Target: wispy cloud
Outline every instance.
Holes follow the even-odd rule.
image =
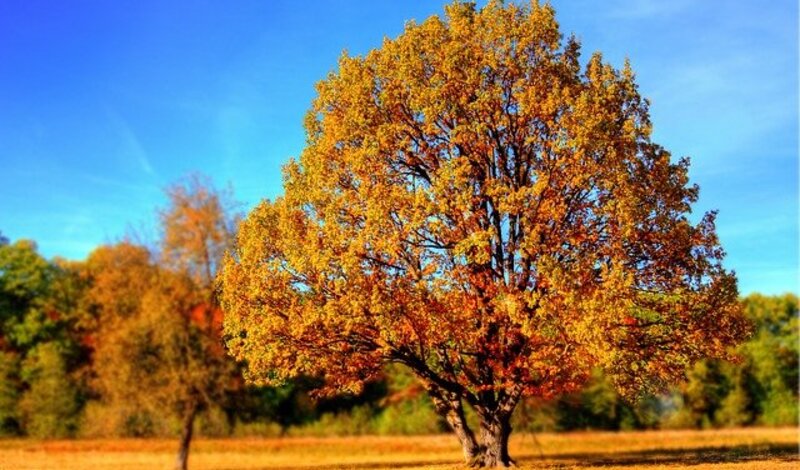
[[[136,163],[140,170],[149,175],[154,175],[155,171],[151,163],[147,152],[135,132],[126,119],[119,113],[109,108],[108,113],[110,122],[114,131],[120,139],[121,152],[124,159],[132,161]]]
[[[94,174],[84,173],[80,173],[75,175],[86,181],[96,185],[117,190],[121,190],[139,193],[146,192],[154,194],[160,191],[159,187],[155,184],[137,184],[133,182],[119,180]]]

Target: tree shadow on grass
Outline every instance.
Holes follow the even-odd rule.
[[[461,461],[435,460],[406,461],[396,462],[387,459],[378,461],[370,461],[342,464],[319,464],[288,466],[274,467],[259,467],[254,470],[333,470],[350,469],[354,470],[379,469],[412,468],[443,467],[448,468],[457,468]],[[233,469],[219,469],[222,470],[235,470]]]
[[[776,460],[789,462],[800,460],[798,453],[798,446],[794,444],[762,444],[760,445],[749,445],[689,448],[681,449],[658,449],[638,451],[626,451],[602,453],[569,453],[550,455],[542,457],[532,456],[524,456],[518,460],[520,464],[534,466],[543,464],[557,466],[561,465],[595,467],[614,466],[629,466],[634,467],[646,465],[664,465],[677,464],[689,466],[694,465],[720,463],[733,463],[757,460]]]
[[[687,448],[683,449],[655,449],[651,450],[589,453],[567,453],[546,455],[542,457],[524,453],[517,458],[517,463],[524,468],[530,467],[535,468],[628,466],[632,468],[651,465],[676,465],[687,466],[718,463],[732,463],[762,460],[775,460],[787,462],[800,461],[797,444],[762,444],[752,445]],[[436,459],[413,461],[394,462],[388,460],[371,461],[343,464],[300,465],[288,467],[280,467],[285,469],[308,470],[360,469],[427,467],[457,468],[461,462]],[[264,467],[264,470],[273,469],[278,467]]]

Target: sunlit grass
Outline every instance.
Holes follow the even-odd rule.
[[[607,469],[622,468],[674,468],[689,466],[695,469],[779,469],[800,468],[798,456],[798,430],[791,428],[775,429],[743,429],[708,431],[601,432],[524,435],[512,436],[511,452],[522,468],[580,468],[599,466]],[[419,468],[458,469],[461,455],[453,436],[442,436],[248,439],[196,440],[189,460],[191,469],[358,468]],[[176,441],[161,440],[115,440],[37,441],[15,440],[0,441],[0,469],[116,469],[123,470],[166,469],[172,466]]]

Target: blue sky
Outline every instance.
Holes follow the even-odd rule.
[[[343,48],[360,55],[401,32],[405,21],[441,13],[443,2],[356,1],[139,1],[135,2],[8,0],[0,2],[0,230],[11,239],[33,238],[44,255],[81,259],[98,244],[118,239],[130,228],[151,232],[156,207],[164,204],[163,187],[194,169],[210,175],[219,187],[230,182],[245,207],[281,193],[280,166],[304,147],[302,118],[314,94],[314,84],[333,68]],[[598,49],[616,66],[629,56],[643,94],[651,99],[655,139],[675,154],[692,156],[691,178],[702,187],[696,212],[719,208],[718,231],[728,254],[726,265],[738,272],[742,293],[798,291],[798,14],[796,1],[652,0],[621,1],[557,0],[553,2],[564,33],[575,32],[587,53]]]

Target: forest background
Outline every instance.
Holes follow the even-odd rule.
[[[42,257],[34,240],[10,240],[0,235],[0,435],[41,438],[174,436],[187,426],[201,436],[255,436],[376,434],[387,435],[441,433],[447,430],[424,392],[405,369],[390,367],[360,394],[318,399],[312,394],[316,378],[306,377],[276,388],[246,385],[241,377],[240,366],[225,354],[214,278],[240,218],[231,188],[218,191],[207,177],[192,174],[166,189],[168,204],[157,211],[159,234],[154,241],[133,233],[116,242],[97,247],[82,261]],[[750,339],[737,348],[738,362],[702,361],[687,367],[685,381],[665,393],[624,400],[598,370],[585,390],[548,400],[529,399],[518,407],[513,420],[515,430],[533,431],[701,428],[798,425],[798,297],[792,293],[768,296],[753,293],[740,300],[754,330]]]

